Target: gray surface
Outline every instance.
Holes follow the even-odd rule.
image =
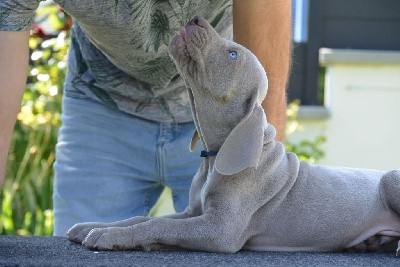
[[[384,64],[388,65],[393,64],[400,64],[400,51],[388,51],[370,50],[348,49],[341,49],[319,48],[319,62],[321,66],[325,66],[333,64]]]
[[[154,251],[150,252],[134,251],[112,252],[105,252],[91,251],[80,245],[69,242],[66,238],[54,237],[26,237],[0,236],[0,266],[191,266],[189,267],[199,266],[295,266],[400,266],[400,258],[396,258],[394,254],[374,253],[305,253],[273,252],[249,252],[245,251],[234,254],[225,254],[194,252],[160,252]]]
[[[300,105],[298,110],[297,119],[312,120],[316,120],[327,119],[331,117],[331,111],[329,107],[327,106],[322,106],[310,105],[308,106],[304,105]]]

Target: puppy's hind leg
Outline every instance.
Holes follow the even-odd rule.
[[[393,209],[400,217],[400,170],[395,170],[385,173],[381,180],[381,190],[382,198],[385,199],[391,209]],[[396,256],[400,258],[400,242],[399,240],[396,252]]]
[[[381,180],[381,190],[382,197],[386,200],[390,207],[391,208],[400,216],[400,170],[395,170],[385,173]]]
[[[400,240],[398,243],[398,247],[396,251],[396,256],[399,257],[400,257]]]

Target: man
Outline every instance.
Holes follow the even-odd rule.
[[[64,235],[67,229],[77,222],[88,221],[113,221],[147,213],[158,198],[164,186],[171,186],[175,209],[181,212],[186,206],[190,183],[200,161],[198,153],[189,153],[187,148],[194,128],[184,84],[166,53],[166,45],[171,35],[195,15],[200,15],[211,21],[219,31],[227,31],[232,13],[233,21],[233,38],[254,52],[267,71],[269,79],[268,96],[263,104],[268,119],[277,129],[277,140],[283,140],[286,118],[286,106],[285,89],[288,76],[291,41],[291,1],[256,0],[250,1],[239,0],[229,1],[132,1],[93,1],[71,0],[67,1],[55,1],[74,18],[71,47],[69,54],[68,69],[64,90],[62,125],[56,150],[54,191],[55,235]],[[7,154],[16,117],[19,110],[27,73],[29,30],[32,16],[40,1],[36,0],[3,0],[0,4],[0,126],[0,184],[4,179]]]

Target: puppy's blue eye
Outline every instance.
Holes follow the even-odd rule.
[[[234,60],[236,60],[238,55],[237,56],[237,51],[229,51],[228,55],[229,57],[229,59]]]

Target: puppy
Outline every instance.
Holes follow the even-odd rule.
[[[71,228],[67,235],[70,240],[84,244],[89,248],[102,250],[180,248],[192,250],[232,253],[242,249],[260,251],[341,251],[346,250],[373,251],[386,249],[386,244],[396,244],[400,238],[400,171],[383,172],[374,170],[327,167],[300,162],[295,154],[285,152],[283,144],[274,140],[275,130],[267,121],[261,104],[267,93],[267,79],[265,71],[255,56],[248,50],[240,45],[220,37],[207,21],[200,17],[194,17],[171,41],[170,54],[187,85],[196,128],[190,147],[192,150],[199,139],[204,147],[202,163],[192,182],[189,204],[184,212],[158,218],[137,217],[114,223],[88,223],[78,224]]]

